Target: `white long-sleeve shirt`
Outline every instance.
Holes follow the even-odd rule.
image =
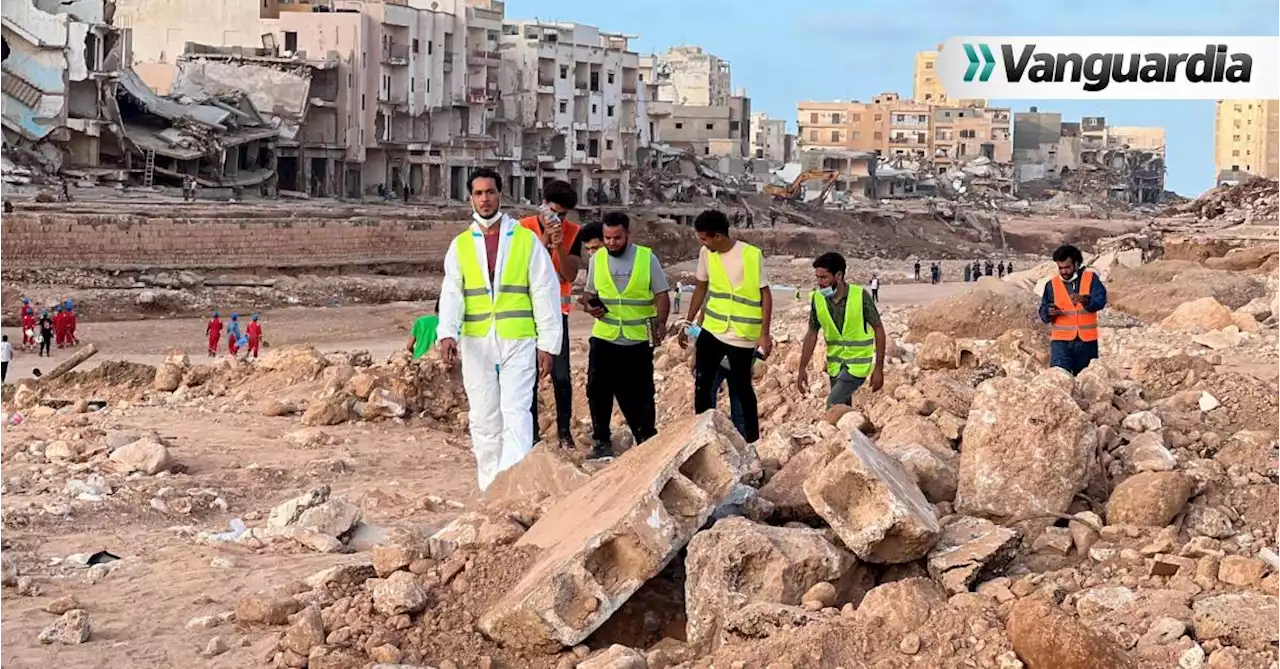
[[[563,336],[558,277],[546,248],[540,243],[535,246],[528,268],[529,283],[537,334],[536,345],[538,349],[556,355],[560,350]],[[438,338],[456,338],[460,336],[463,317],[463,280],[456,249],[459,239],[455,238],[448,248],[444,262],[445,275],[440,294]],[[513,231],[520,223],[504,214],[501,221],[500,239],[494,276],[502,278]],[[477,258],[487,258],[482,228],[472,220],[469,229]],[[492,281],[485,272],[486,288],[493,292]]]

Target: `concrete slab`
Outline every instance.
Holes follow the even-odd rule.
[[[747,448],[728,419],[713,411],[672,424],[652,439],[631,449],[555,505],[516,544],[541,549],[539,559],[510,591],[479,619],[479,629],[490,638],[512,647],[550,649],[578,644],[603,624],[643,583],[657,574],[701,528],[718,505],[728,499],[736,483],[753,464],[754,452]]]

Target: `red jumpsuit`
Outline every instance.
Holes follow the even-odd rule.
[[[220,340],[223,324],[216,316],[207,323],[206,333],[208,338],[208,352],[210,356],[216,356]]]
[[[28,307],[24,309],[21,320],[23,333],[23,346],[29,348],[35,344],[34,334],[36,326],[36,321],[33,311]]]
[[[66,326],[65,314],[61,311],[56,311],[52,318],[53,322],[55,338],[55,343],[58,348],[64,347]]]
[[[68,346],[75,345],[79,343],[75,333],[77,324],[77,314],[73,311],[69,311],[64,313],[65,337],[65,341]]]
[[[248,326],[246,330],[246,335],[248,339],[248,343],[247,347],[248,351],[255,359],[258,358],[260,342],[262,333],[261,327],[257,321],[252,321]]]

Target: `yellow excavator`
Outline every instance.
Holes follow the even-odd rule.
[[[771,184],[764,186],[764,193],[770,196],[776,201],[790,201],[801,202],[804,194],[804,186],[808,181],[820,179],[824,181],[823,187],[818,197],[808,202],[810,204],[821,205],[834,187],[840,174],[833,170],[811,170],[801,173],[790,185],[780,186]]]

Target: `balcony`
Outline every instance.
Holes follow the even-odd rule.
[[[499,66],[501,61],[499,53],[495,51],[490,51],[477,49],[473,49],[468,52],[468,65],[492,67]]]
[[[467,9],[472,18],[481,21],[496,22],[500,24],[503,20],[503,12],[477,7],[471,7]]]
[[[469,88],[467,100],[471,104],[478,104],[491,105],[496,103],[497,99],[496,95],[493,95],[487,88],[473,88]]]
[[[552,74],[546,74],[539,72],[537,79],[537,83],[539,87],[546,86],[550,87],[554,86],[555,79]]]
[[[919,137],[890,137],[888,141],[890,145],[922,145],[926,144],[926,139]]]
[[[623,84],[621,87],[621,92],[624,94],[631,94],[633,95],[637,93],[637,86],[634,84]]]
[[[381,54],[381,62],[384,64],[398,66],[408,65],[409,61],[409,49],[408,45],[390,44],[383,46]]]

